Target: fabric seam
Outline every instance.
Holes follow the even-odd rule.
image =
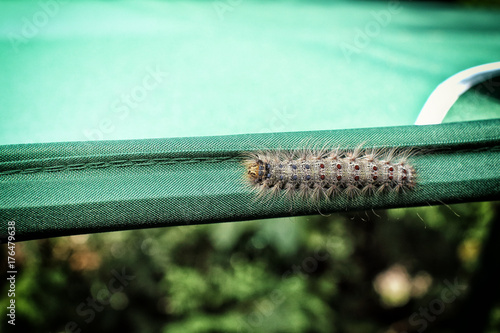
[[[243,160],[244,156],[222,156],[218,157],[188,157],[166,158],[140,159],[124,159],[108,161],[67,164],[58,165],[43,167],[34,167],[0,171],[0,176],[6,176],[18,174],[51,173],[66,171],[76,171],[92,169],[119,168],[119,167],[140,166],[167,165],[180,164],[212,163],[229,162],[239,162]],[[456,150],[454,153],[491,151],[496,151],[500,150],[500,146],[493,146],[491,147],[484,147],[473,149]]]
[[[225,157],[207,157],[185,158],[181,157],[177,158],[165,158],[143,159],[126,159],[109,161],[95,162],[80,163],[40,167],[33,167],[29,168],[0,171],[0,176],[5,176],[17,174],[51,173],[65,171],[76,171],[92,169],[102,169],[115,167],[116,168],[122,167],[137,166],[169,165],[178,164],[212,163],[227,162],[237,162],[242,160],[242,157],[229,156]]]

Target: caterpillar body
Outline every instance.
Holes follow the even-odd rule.
[[[244,163],[247,171],[246,175],[251,188],[257,192],[259,197],[266,195],[274,196],[283,194],[291,197],[308,198],[312,200],[331,199],[339,195],[345,195],[350,198],[360,195],[373,195],[386,192],[391,192],[401,193],[414,188],[416,173],[414,167],[406,162],[412,154],[411,150],[401,151],[394,149],[364,149],[358,148],[353,150],[327,149],[312,150],[305,149],[292,151],[264,151],[253,153],[247,153]]]

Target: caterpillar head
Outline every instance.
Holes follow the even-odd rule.
[[[255,182],[259,182],[262,178],[263,172],[263,162],[259,160],[252,162],[247,165],[247,172],[249,179]]]

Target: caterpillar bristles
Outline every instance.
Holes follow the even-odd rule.
[[[388,192],[405,193],[415,188],[416,171],[413,166],[408,163],[409,159],[416,154],[416,150],[412,149],[380,148],[364,148],[360,145],[351,150],[343,150],[339,147],[330,150],[324,146],[320,148],[287,150],[267,150],[246,153],[244,163],[247,171],[246,176],[248,183],[252,189],[257,191],[257,198],[283,196],[294,199],[316,202],[323,200],[331,200],[338,196],[344,196],[351,199],[362,195],[367,196],[380,195]]]

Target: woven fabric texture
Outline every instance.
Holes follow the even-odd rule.
[[[341,211],[398,207],[480,200],[500,199],[500,120],[491,120],[423,126],[411,126],[325,131],[204,137],[94,142],[76,142],[1,146],[0,151],[0,217],[2,224],[10,220],[16,221],[17,236],[22,239],[126,229],[232,221],[319,213],[317,208],[306,202],[291,202],[285,198],[276,198],[264,202],[257,200],[245,182],[244,177],[246,170],[241,161],[243,152],[258,149],[296,149],[305,143],[353,149],[361,143],[368,147],[415,147],[420,153],[410,159],[417,172],[417,188],[409,193],[357,197],[352,199],[341,196],[320,204],[319,211],[326,213]]]

